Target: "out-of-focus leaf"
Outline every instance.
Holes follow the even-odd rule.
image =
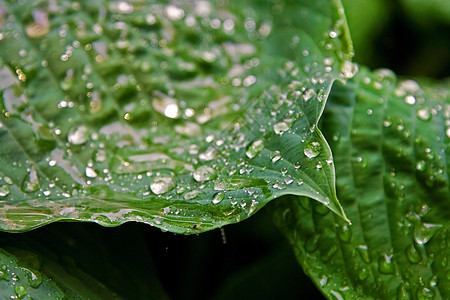
[[[306,198],[292,197],[277,202],[274,217],[291,242],[300,263],[316,284],[329,298],[344,299],[448,299],[450,295],[449,235],[450,219],[449,175],[450,165],[450,108],[449,85],[419,85],[416,81],[408,80],[398,81],[392,72],[384,69],[371,73],[364,70],[345,86],[338,84],[333,89],[324,116],[322,125],[334,154],[337,178],[337,193],[346,212],[353,224],[349,225],[336,218],[322,205],[317,205]]]
[[[413,18],[422,23],[428,23],[431,21],[439,21],[450,25],[450,2],[445,0],[401,0],[403,5]]]
[[[108,227],[128,221],[140,221],[177,233],[198,233],[246,218],[272,199],[285,194],[305,195],[324,203],[333,211],[346,218],[335,195],[334,167],[330,150],[317,125],[333,81],[339,77],[348,78],[354,76],[355,66],[349,61],[352,51],[347,27],[340,2],[336,0],[316,1],[232,1],[226,4],[203,1],[145,2],[105,1],[0,2],[0,75],[1,79],[0,124],[0,229],[7,231],[24,231],[58,220],[93,221]]]

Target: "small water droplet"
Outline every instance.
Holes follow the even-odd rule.
[[[352,235],[352,233],[350,227],[346,224],[342,226],[339,226],[338,229],[338,235],[341,240],[341,241],[346,242],[350,242]]]
[[[154,178],[153,179],[150,185],[150,188],[153,193],[157,195],[163,194],[171,190],[175,187],[176,183],[174,178],[171,176],[158,176]]]
[[[27,290],[24,286],[20,285],[16,285],[14,288],[14,290],[18,298],[22,298],[27,294]]]
[[[405,252],[408,259],[411,263],[416,264],[422,261],[422,256],[420,252],[418,251],[414,245],[410,245],[406,248]]]
[[[409,105],[414,105],[416,102],[416,98],[412,95],[407,95],[404,99],[405,103],[407,103]]]
[[[409,284],[410,283],[406,282],[400,285],[397,292],[397,299],[402,300],[409,300],[412,298],[409,289]]]
[[[429,109],[427,108],[422,108],[424,109],[419,109],[417,112],[417,116],[419,119],[423,121],[427,121],[431,120],[432,115]]]
[[[22,190],[25,192],[30,193],[28,192],[33,192],[39,189],[39,179],[36,170],[37,169],[33,166],[32,166],[29,171],[29,172],[25,178],[22,185]]]
[[[86,126],[83,125],[70,129],[67,138],[68,142],[75,145],[79,145],[84,143],[87,141],[88,135],[88,130]]]
[[[359,245],[357,248],[357,250],[360,255],[362,259],[365,263],[370,263],[370,256],[367,245]]]
[[[10,189],[9,186],[5,185],[1,185],[3,186],[0,186],[0,197],[5,197],[10,193]]]
[[[262,139],[258,139],[250,144],[247,148],[246,155],[249,158],[253,158],[255,157],[263,150],[264,146],[263,141]]]
[[[283,122],[277,122],[273,127],[275,133],[281,135],[286,131],[290,128],[289,127],[287,123]]]
[[[305,147],[304,152],[305,156],[309,158],[313,158],[318,156],[319,155],[321,150],[321,146],[319,142],[315,142],[315,141],[310,143]]]
[[[378,264],[380,273],[385,274],[393,274],[395,270],[393,260],[392,262],[393,255],[383,254],[385,255],[381,255],[378,261]]]
[[[418,161],[416,165],[416,169],[419,171],[424,171],[426,168],[426,162],[423,160],[419,160],[421,161]]]
[[[342,64],[341,69],[341,74],[344,78],[348,79],[353,78],[358,71],[358,65],[351,62],[352,61],[347,60]]]
[[[358,278],[361,280],[366,280],[369,275],[369,271],[368,269],[364,267],[360,267],[358,270]]]
[[[316,251],[318,247],[320,239],[320,234],[312,234],[307,240],[305,246],[305,250],[310,253],[312,253]]]
[[[97,177],[97,173],[96,172],[93,168],[89,167],[86,167],[85,170],[85,175],[90,178],[94,178]]]
[[[312,88],[308,89],[303,93],[302,98],[303,96],[304,101],[308,101],[310,99],[314,96],[315,96],[315,92]]]
[[[417,293],[417,299],[420,300],[431,300],[435,298],[435,294],[434,290],[427,287],[422,287],[424,288],[420,288]]]
[[[193,191],[186,192],[184,195],[184,199],[186,200],[190,200],[196,198],[198,196],[199,192],[198,190],[191,190]]]
[[[193,178],[198,182],[202,182],[214,179],[215,177],[216,179],[216,173],[213,168],[205,165],[203,165],[196,169],[193,174]]]
[[[274,163],[280,160],[281,158],[281,153],[278,151],[276,151],[272,154],[274,155],[271,155],[272,162]]]
[[[215,194],[214,193],[213,200],[213,204],[217,204],[221,202],[224,198],[224,194],[225,195],[223,192],[219,192]]]

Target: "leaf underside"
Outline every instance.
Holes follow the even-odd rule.
[[[93,221],[108,227],[128,221],[144,222],[176,233],[197,233],[242,220],[276,197],[288,194],[308,196],[325,204],[333,211],[345,218],[335,193],[334,165],[330,149],[317,126],[333,81],[353,76],[354,67],[348,60],[351,54],[351,43],[340,2],[325,1],[305,1],[257,1],[223,5],[200,1],[159,4],[90,1],[20,2],[0,2],[0,206],[0,229],[6,231],[25,231],[58,220]]]
[[[450,217],[449,175],[450,165],[450,100],[448,83],[441,86],[428,84],[420,85],[411,80],[398,81],[391,71],[383,69],[372,73],[364,70],[345,86],[340,84],[334,86],[321,123],[332,148],[336,164],[337,194],[347,215],[353,221],[351,226],[332,216],[322,205],[314,203],[303,197],[290,197],[275,202],[274,217],[294,247],[298,260],[320,290],[331,299],[450,299],[449,237]]]

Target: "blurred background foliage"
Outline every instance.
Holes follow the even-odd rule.
[[[63,265],[74,274],[85,274],[96,279],[125,299],[300,299],[304,298],[319,299],[324,298],[301,270],[287,242],[272,222],[269,205],[253,217],[238,224],[228,226],[222,231],[216,230],[196,236],[183,236],[166,233],[144,224],[130,223],[114,228],[104,228],[95,224],[79,223],[59,223],[48,225],[28,233],[18,234],[0,233],[0,245],[17,253],[16,249],[33,252]],[[355,48],[355,61],[372,69],[388,67],[401,76],[441,79],[449,77],[450,63],[450,0],[343,0]]]

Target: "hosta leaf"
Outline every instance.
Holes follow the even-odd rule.
[[[317,205],[304,198],[289,198],[276,203],[274,216],[294,247],[298,260],[317,285],[329,298],[344,299],[448,299],[450,295],[449,237],[450,217],[449,175],[450,163],[450,107],[449,86],[419,85],[416,81],[408,80],[398,81],[390,70],[380,70],[373,73],[363,70],[346,86],[337,84],[330,97],[322,124],[334,153],[337,179],[337,193],[346,212],[353,224],[349,225],[336,218],[321,205]]]
[[[57,220],[93,221],[110,227],[131,220],[145,222],[173,232],[188,233],[204,231],[246,218],[270,200],[285,194],[306,195],[328,205],[331,210],[345,217],[335,195],[333,162],[330,150],[317,125],[332,83],[337,77],[352,77],[356,68],[348,61],[352,50],[340,1],[251,1],[225,4],[202,1],[159,1],[155,3],[116,1],[0,2],[1,95],[0,108],[0,164],[1,230],[24,231]]]

